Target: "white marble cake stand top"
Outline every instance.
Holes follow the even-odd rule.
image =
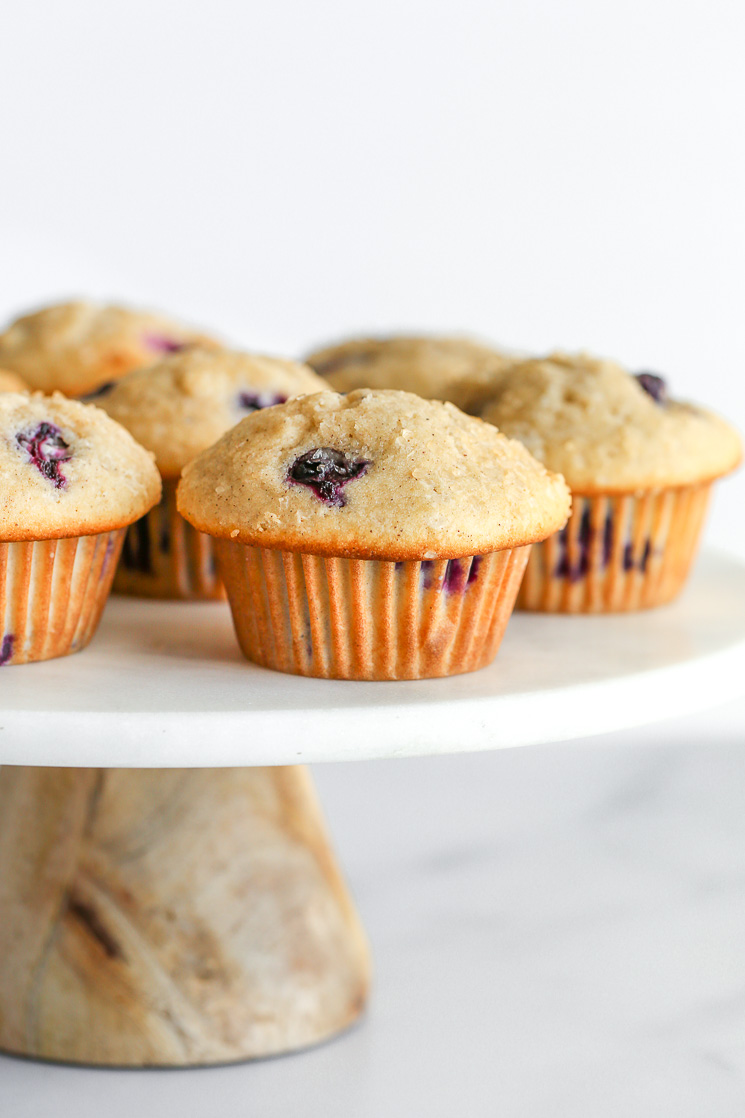
[[[495,663],[481,671],[444,680],[391,683],[356,683],[306,679],[263,670],[245,661],[236,646],[227,605],[162,603],[112,598],[91,647],[75,656],[0,671],[0,764],[102,767],[209,767],[307,763],[489,749],[564,740],[631,727],[706,708],[745,693],[745,565],[734,559],[704,554],[685,594],[670,607],[645,613],[604,617],[573,617],[515,614]]]

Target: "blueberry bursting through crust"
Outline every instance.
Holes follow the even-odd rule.
[[[646,393],[659,405],[664,405],[667,401],[667,384],[663,377],[650,372],[641,372],[635,375],[635,378]]]
[[[319,447],[306,452],[298,457],[290,466],[287,477],[288,482],[311,488],[317,498],[326,504],[337,508],[344,507],[346,500],[342,490],[349,482],[364,476],[372,462],[363,459],[353,460],[341,451],[328,447]]]
[[[58,489],[67,487],[67,480],[61,472],[61,463],[68,461],[72,458],[72,451],[62,436],[61,430],[54,424],[47,422],[42,422],[35,428],[18,433],[16,437],[18,444],[28,455],[31,462]]]

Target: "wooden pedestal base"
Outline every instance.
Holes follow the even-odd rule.
[[[353,1023],[365,1005],[370,963],[364,934],[333,857],[309,775],[302,767],[208,770],[117,770],[13,768],[0,769],[0,1048],[27,1056],[77,1063],[119,1066],[182,1066],[230,1062],[291,1051],[326,1039]]]

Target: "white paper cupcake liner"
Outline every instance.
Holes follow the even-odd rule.
[[[129,527],[114,582],[114,592],[135,596],[163,599],[204,600],[225,599],[225,593],[217,572],[212,538],[196,530],[181,517],[176,508],[176,481],[164,478],[162,500],[150,512]]]
[[[276,670],[315,677],[364,680],[417,679],[451,675],[476,670],[493,660],[511,614],[530,548],[500,551],[488,555],[451,560],[395,562],[331,558],[251,547],[226,540],[216,540],[219,565],[225,582],[238,640],[247,659]]]
[[[540,544],[534,545],[517,602],[519,609],[553,612],[584,613],[620,612],[651,608],[669,602],[680,592],[688,576],[697,551],[711,490],[711,482],[697,485],[637,494],[587,497],[574,495],[572,513],[566,528]]]
[[[46,660],[79,651],[89,643],[97,627],[110,590],[125,531],[120,529],[111,532],[69,539],[0,543],[0,614],[3,624],[0,639],[0,666]]]

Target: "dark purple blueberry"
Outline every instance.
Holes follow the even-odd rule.
[[[103,562],[100,570],[99,579],[102,580],[106,577],[113,553],[114,553],[115,545],[114,537],[110,535],[107,541],[105,549]]]
[[[43,422],[35,428],[18,433],[16,437],[18,443],[38,470],[59,489],[66,487],[67,481],[61,471],[61,463],[68,461],[72,458],[72,451],[62,436],[61,430],[53,423]]]
[[[472,559],[467,581],[467,586],[469,586],[475,582],[478,578],[480,567],[482,563],[482,556],[476,556]]]
[[[122,552],[122,564],[124,568],[141,574],[149,575],[154,573],[152,562],[149,526],[147,517],[142,517],[128,527],[125,537]]]
[[[171,522],[168,510],[165,503],[162,503],[159,527],[158,545],[160,552],[164,555],[169,555],[171,550]]]
[[[155,334],[146,334],[143,338],[144,345],[149,349],[155,352],[163,354],[169,354],[179,352],[187,347],[188,343],[174,339],[165,335]]]
[[[590,562],[590,551],[594,534],[589,506],[583,510],[577,541],[579,548],[579,556],[574,565],[571,564],[569,554],[569,525],[559,533],[559,542],[562,548],[561,555],[555,573],[557,577],[568,578],[573,582],[578,581],[586,576],[589,570]]]
[[[267,391],[263,392],[250,392],[246,391],[239,394],[238,400],[240,408],[250,412],[259,410],[286,402],[288,396]]]
[[[12,657],[14,648],[15,638],[13,634],[6,634],[3,638],[0,648],[0,666],[4,666],[8,664]]]
[[[354,461],[341,451],[328,447],[320,447],[306,452],[297,458],[289,469],[287,477],[288,482],[309,487],[313,490],[317,498],[327,504],[336,507],[342,507],[347,503],[341,489],[351,481],[363,477],[372,463],[367,460],[361,459]]]
[[[645,371],[635,374],[635,378],[646,393],[659,405],[664,405],[667,401],[667,384],[663,377],[650,372]]]
[[[590,569],[592,547],[595,537],[595,530],[592,524],[590,508],[586,506],[583,511],[577,541],[579,554],[574,564],[570,563],[569,552],[569,528],[565,528],[557,535],[561,553],[554,573],[556,577],[567,578],[572,582],[576,582],[587,576]],[[614,531],[612,514],[608,513],[603,528],[602,551],[602,565],[606,569],[612,556]]]
[[[80,398],[81,402],[90,402],[108,395],[116,385],[116,381],[111,381],[103,384]]]
[[[613,549],[613,518],[612,513],[608,512],[604,525],[603,544],[603,552],[602,559],[603,567],[606,568],[610,562]]]
[[[460,593],[465,589],[467,576],[462,561],[458,559],[450,559],[447,564],[443,586],[446,591],[450,593]]]
[[[479,555],[469,560],[468,558],[448,560],[445,569],[444,578],[438,588],[452,594],[464,592],[471,584],[477,580],[482,559]],[[423,588],[427,590],[432,589],[434,582],[433,576],[434,560],[423,560],[421,564],[421,578]]]
[[[632,542],[627,543],[624,549],[623,565],[625,571],[630,572],[637,569],[646,574],[646,572],[652,552],[652,547],[651,540],[648,538],[645,543],[642,553],[638,561],[635,558]]]

